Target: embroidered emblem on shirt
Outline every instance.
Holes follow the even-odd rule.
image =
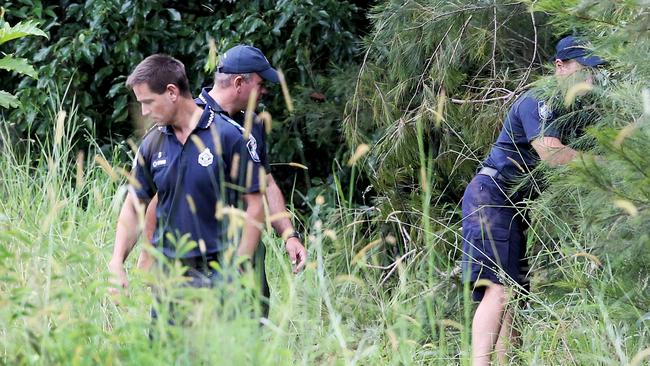
[[[252,160],[255,162],[259,163],[260,161],[259,154],[258,156],[257,149],[257,143],[255,138],[251,135],[250,135],[249,139],[246,144],[247,147]]]
[[[156,168],[160,166],[166,165],[166,159],[162,157],[162,152],[158,152],[157,154],[157,158],[156,160],[152,162],[152,168]]]
[[[544,101],[539,101],[538,104],[538,114],[541,122],[547,122],[552,118],[553,112]]]
[[[246,144],[250,156],[253,161],[260,164],[260,158],[257,152],[257,142],[254,136],[251,134]],[[222,113],[222,117],[228,122],[234,126],[243,134],[245,133],[245,129],[231,118],[223,114]]]
[[[202,166],[206,167],[212,164],[214,156],[213,155],[207,147],[198,157],[198,163]]]
[[[160,159],[158,160],[157,160],[152,163],[152,167],[155,168],[159,167],[160,166],[166,165],[166,159]]]

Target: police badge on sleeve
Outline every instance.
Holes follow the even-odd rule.
[[[551,119],[553,115],[553,111],[549,107],[544,101],[539,101],[538,104],[538,114],[541,122],[547,122]]]
[[[209,148],[205,148],[205,150],[199,154],[198,158],[198,162],[201,166],[206,167],[210,166],[212,164],[214,157],[212,153],[210,152]]]
[[[260,159],[258,154],[257,151],[257,143],[255,138],[251,135],[247,143],[246,144],[250,156],[253,161],[257,163],[260,163]]]

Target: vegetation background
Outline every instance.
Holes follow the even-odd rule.
[[[334,1],[137,2],[110,0],[78,1],[6,1],[0,13],[1,89],[17,97],[2,108],[0,173],[0,364],[440,364],[468,364],[472,302],[457,273],[461,247],[459,202],[464,188],[498,132],[508,107],[533,84],[553,95],[568,111],[567,141],[585,152],[585,158],[559,170],[541,166],[530,178],[545,188],[536,200],[528,202],[532,223],[528,241],[533,291],[516,314],[516,325],[522,334],[522,345],[513,355],[512,363],[550,365],[647,364],[650,356],[650,230],[649,91],[650,17],[648,1],[506,1],[422,0],[362,2]],[[280,239],[265,235],[273,295],[271,316],[262,328],[251,318],[250,279],[245,277],[215,292],[174,288],[175,275],[165,281],[163,298],[185,290],[179,309],[188,318],[184,326],[151,325],[148,312],[153,302],[147,283],[160,282],[160,277],[131,269],[131,290],[116,306],[106,295],[106,264],[111,252],[115,221],[126,189],[119,167],[128,167],[132,154],[126,139],[141,134],[132,122],[138,108],[123,83],[128,73],[146,54],[169,52],[186,63],[193,90],[211,85],[211,73],[206,70],[211,37],[220,52],[239,42],[255,44],[286,74],[295,107],[290,113],[278,89],[263,105],[274,117],[270,157],[287,195],[294,202],[297,222],[306,233],[311,262],[304,273],[292,276]],[[548,62],[556,40],[572,32],[586,37],[609,63],[608,71],[595,74],[596,86],[586,97],[575,97],[575,87],[555,84]],[[310,167],[307,171],[294,168],[289,161]]]

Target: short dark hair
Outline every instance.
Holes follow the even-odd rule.
[[[147,57],[137,65],[126,81],[126,86],[132,89],[134,85],[141,84],[147,84],[151,91],[158,94],[164,93],[168,84],[173,84],[177,86],[182,96],[191,97],[191,93],[189,87],[189,82],[185,72],[185,68],[182,62],[170,56],[162,54],[155,54]]]

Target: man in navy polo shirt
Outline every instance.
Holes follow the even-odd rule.
[[[246,88],[246,84],[255,89],[258,97],[256,105],[267,92],[264,82],[279,83],[279,75],[259,49],[246,45],[237,45],[225,52],[215,74],[215,83],[212,89],[205,88],[195,100],[199,106],[210,109],[237,123],[241,128],[244,124],[245,113],[250,93]],[[294,273],[301,271],[305,266],[307,258],[307,252],[301,242],[301,236],[294,228],[290,219],[285,215],[280,215],[286,212],[284,197],[273,177],[267,155],[265,125],[254,114],[251,132],[251,144],[256,145],[260,161],[267,174],[265,191],[271,217],[276,217],[272,223],[276,233],[285,240],[285,248],[293,265]]]
[[[245,45],[238,45],[225,52],[217,69],[213,89],[205,88],[195,100],[198,106],[212,111],[244,133],[245,112],[251,93],[256,93],[258,100],[268,92],[263,82],[279,83],[278,72],[273,68],[260,50],[254,47]],[[265,127],[254,114],[249,138],[247,145],[257,153],[256,157],[267,173],[265,179],[266,186],[260,187],[268,201],[270,217],[274,217],[272,224],[277,234],[285,240],[285,248],[293,265],[294,274],[301,271],[306,264],[307,252],[301,242],[301,236],[294,228],[286,213],[284,197],[273,177],[267,155]],[[265,247],[261,246],[255,254],[255,264],[260,270],[260,280],[263,297],[268,300],[270,293],[264,268]],[[157,201],[155,197],[147,209],[145,231],[149,236],[154,234],[156,226],[156,218],[154,214]],[[144,269],[151,265],[153,259],[149,253],[142,251],[137,266]],[[269,311],[265,302],[264,315]]]
[[[136,156],[128,192],[118,219],[113,255],[108,268],[124,289],[128,283],[123,264],[137,240],[139,232],[139,216],[153,196],[157,194],[159,201],[156,210],[160,229],[154,237],[154,244],[168,258],[181,260],[189,269],[187,273],[191,279],[190,285],[200,287],[211,286],[215,272],[207,263],[220,260],[220,255],[231,243],[226,234],[226,219],[219,219],[217,208],[236,204],[241,192],[246,205],[246,219],[236,251],[237,255],[252,258],[256,250],[260,236],[259,223],[263,222],[263,206],[258,177],[261,167],[255,153],[243,138],[240,130],[211,110],[198,107],[192,98],[184,67],[180,61],[165,55],[151,55],[141,62],[127,79],[127,85],[132,89],[142,109],[143,116],[151,118],[156,124],[145,136]],[[197,244],[189,250],[181,244],[188,239]]]
[[[263,82],[279,83],[279,77],[277,71],[273,68],[260,50],[254,47],[245,45],[237,45],[225,52],[215,74],[214,88],[204,88],[195,101],[201,108],[209,108],[239,128],[243,128],[245,118],[244,114],[250,94],[254,90],[259,99],[268,92]],[[285,248],[293,265],[294,274],[300,271],[306,266],[307,252],[301,242],[301,235],[294,228],[288,216],[282,214],[287,213],[284,197],[273,177],[267,155],[265,127],[254,114],[250,133],[249,146],[254,147],[258,157],[267,174],[265,178],[266,186],[262,188],[268,201],[270,217],[274,217],[272,224],[277,234],[285,240]],[[158,198],[154,197],[147,211],[145,232],[153,236],[156,227],[155,206]],[[147,252],[143,250],[138,261],[138,267],[145,269],[151,265],[153,259]]]
[[[579,153],[563,144],[558,130],[552,124],[560,116],[543,100],[539,99],[534,90],[523,94],[510,109],[500,133],[487,158],[465,191],[462,204],[463,257],[462,263],[464,280],[472,283],[474,299],[480,302],[473,319],[472,333],[473,365],[488,365],[495,346],[500,364],[507,364],[506,349],[515,335],[512,326],[512,310],[505,307],[508,300],[506,287],[510,287],[521,293],[528,290],[526,275],[528,270],[525,255],[526,238],[525,233],[527,226],[524,210],[517,206],[524,200],[526,193],[521,190],[512,193],[511,189],[542,160],[553,166],[564,164],[574,159]],[[594,67],[605,64],[600,58],[590,54],[584,43],[571,35],[558,42],[554,59],[556,77],[560,78],[575,74],[585,68]],[[590,77],[586,77],[586,82],[591,83]]]

